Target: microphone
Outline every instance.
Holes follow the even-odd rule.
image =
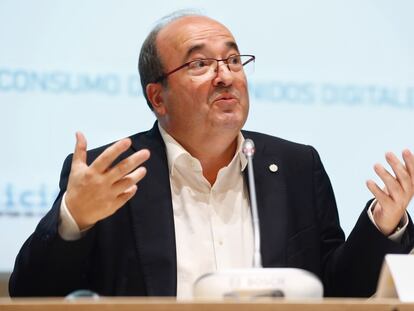
[[[199,277],[194,284],[193,289],[193,294],[194,298],[210,299],[223,299],[227,298],[244,299],[254,299],[262,297],[270,298],[283,297],[292,299],[303,298],[322,298],[323,294],[323,287],[321,281],[311,272],[296,268],[262,268],[262,264],[260,248],[260,228],[256,195],[253,165],[253,158],[255,151],[255,143],[250,139],[245,139],[241,150],[248,160],[248,179],[254,237],[254,245],[253,268],[247,269],[233,269],[223,270],[205,274]]]
[[[242,152],[246,157],[248,161],[248,180],[250,195],[252,218],[253,223],[254,241],[254,248],[253,267],[258,268],[262,267],[260,248],[260,229],[258,213],[256,193],[254,177],[253,161],[253,157],[255,152],[255,147],[254,142],[250,139],[245,139],[242,148]]]

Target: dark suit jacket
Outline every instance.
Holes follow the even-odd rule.
[[[16,260],[15,267],[10,280],[9,289],[11,296],[63,296],[77,289],[90,289],[102,295],[127,295],[174,296],[176,292],[176,251],[173,214],[167,161],[165,147],[156,124],[151,130],[132,136],[132,147],[118,161],[143,148],[151,150],[151,157],[146,163],[148,174],[139,184],[137,194],[115,214],[99,222],[79,241],[63,241],[57,232],[61,199],[66,189],[72,157],[66,158],[61,174],[60,193],[49,213],[42,219],[35,231],[24,244]],[[344,234],[340,227],[335,200],[329,179],[314,148],[262,134],[244,131],[243,136],[254,140],[256,147],[254,165],[260,223],[262,260],[264,267],[298,267],[314,272],[323,282],[326,296],[369,296],[374,292],[383,257],[387,253],[403,253],[409,251],[412,243],[413,229],[411,221],[401,243],[392,242],[381,234],[370,221],[364,209],[348,240],[344,243]],[[88,163],[92,162],[107,146],[88,151]],[[275,162],[279,168],[276,173],[271,172],[268,167]]]

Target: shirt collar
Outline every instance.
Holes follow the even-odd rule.
[[[174,174],[174,169],[176,161],[181,157],[187,157],[193,160],[199,161],[195,158],[169,134],[163,129],[159,122],[158,123],[159,130],[166,146],[167,158],[170,176]],[[230,163],[238,160],[240,164],[240,170],[243,172],[247,165],[247,159],[242,152],[242,146],[245,139],[240,131],[237,138],[237,146],[235,155]]]

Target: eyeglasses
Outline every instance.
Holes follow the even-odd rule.
[[[244,65],[250,64],[249,68],[250,67],[254,67],[255,55],[232,55],[225,59],[221,59],[209,58],[198,59],[188,62],[157,78],[154,83],[157,83],[162,81],[172,74],[184,68],[187,68],[187,73],[192,76],[201,76],[205,77],[207,74],[216,73],[218,69],[219,63],[221,61],[226,64],[228,69],[233,72],[238,72],[243,69]]]

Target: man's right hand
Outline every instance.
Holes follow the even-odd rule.
[[[137,192],[137,183],[145,176],[146,172],[145,167],[138,167],[149,158],[150,154],[149,150],[143,149],[133,154],[113,167],[111,166],[115,159],[128,149],[131,145],[131,140],[127,138],[118,141],[109,147],[98,157],[94,161],[89,167],[86,162],[87,152],[87,143],[85,137],[81,132],[76,132],[76,144],[73,156],[70,175],[66,192],[66,205],[80,230],[87,228],[93,225],[97,222],[113,214],[129,200]]]

